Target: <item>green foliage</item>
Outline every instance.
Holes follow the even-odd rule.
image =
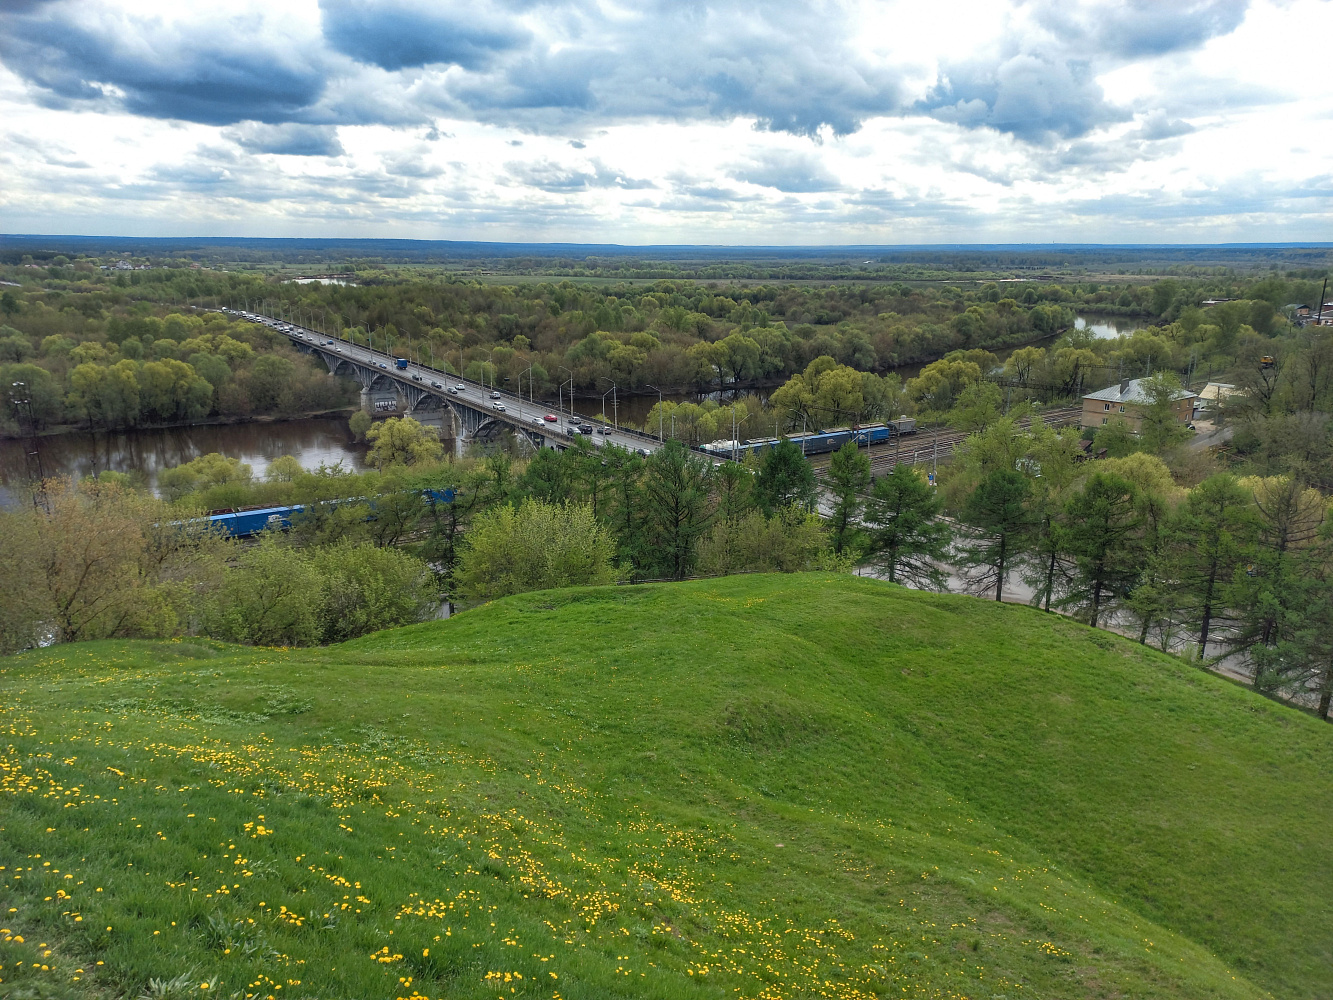
[[[1060,604],[1085,618],[1093,627],[1129,593],[1138,575],[1142,520],[1137,488],[1128,480],[1114,473],[1094,472],[1081,489],[1069,497],[1064,508],[1063,548],[1074,560],[1076,575]]]
[[[964,522],[973,529],[972,538],[962,548],[962,562],[971,572],[968,584],[976,592],[994,591],[994,600],[1001,601],[1008,572],[1027,555],[1034,514],[1028,505],[1031,489],[1028,478],[1013,469],[996,469],[981,481],[965,502],[962,513]]]
[[[814,473],[810,464],[802,454],[800,446],[785,437],[764,454],[762,462],[754,487],[755,500],[763,511],[770,516],[780,509],[792,505],[808,511],[813,509],[816,491]]]
[[[342,641],[374,631],[419,621],[431,615],[438,603],[434,578],[425,564],[402,551],[347,541],[309,550],[297,549],[278,537],[264,537],[256,544],[245,547],[206,604],[203,633],[231,641],[264,646],[300,646]]]
[[[767,517],[762,511],[753,510],[738,520],[719,519],[698,542],[698,571],[705,575],[722,575],[744,572],[804,572],[823,567],[828,541],[825,529],[818,516],[793,504]]]
[[[827,477],[827,484],[832,494],[833,506],[830,516],[831,540],[834,552],[840,554],[845,552],[858,553],[864,544],[864,534],[857,521],[866,501],[864,495],[869,490],[872,480],[870,458],[862,453],[854,441],[848,441],[832,456]]]
[[[462,595],[469,600],[485,601],[517,593],[574,585],[607,583],[615,578],[611,561],[615,550],[609,533],[596,520],[589,505],[555,504],[527,498],[518,508],[511,504],[499,506],[477,517],[464,543],[455,575]]]
[[[443,452],[442,446],[434,430],[423,425],[410,417],[392,417],[374,424],[365,431],[365,438],[372,444],[367,456],[367,462],[379,470],[394,465],[411,465],[439,460]]]
[[[157,476],[157,486],[169,500],[176,500],[195,492],[219,486],[232,484],[245,485],[252,479],[252,468],[238,459],[224,456],[219,453],[208,453],[179,466],[163,470]]]
[[[946,584],[942,565],[947,557],[952,531],[942,517],[943,504],[935,489],[910,465],[896,463],[889,473],[875,481],[870,501],[866,505],[865,522],[869,535],[869,559],[886,573],[890,582],[902,582],[929,589],[942,590]]]
[[[1197,628],[1199,658],[1206,658],[1211,630],[1215,628],[1225,606],[1225,591],[1237,572],[1253,562],[1257,523],[1251,495],[1230,475],[1221,474],[1211,477],[1189,492],[1172,526],[1176,553],[1173,565],[1180,605],[1184,611],[1184,622]]]
[[[646,460],[641,488],[643,506],[642,531],[645,544],[643,571],[648,576],[684,578],[692,571],[696,555],[695,542],[708,528],[713,516],[709,507],[710,465],[675,441],[669,441]]]
[[[349,419],[349,428],[355,440],[360,441],[365,440],[367,432],[372,425],[373,421],[369,414],[359,408]]]

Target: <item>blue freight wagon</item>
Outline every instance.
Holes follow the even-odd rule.
[[[286,530],[291,529],[293,518],[305,512],[305,505],[259,506],[239,508],[227,508],[210,511],[206,518],[208,524],[227,536],[239,538],[250,537],[264,530]],[[422,503],[427,504],[441,503],[450,504],[455,500],[455,490],[450,487],[442,489],[426,489],[421,491]],[[321,502],[323,506],[335,507],[341,504],[367,502],[372,511],[367,519],[374,519],[374,501],[354,497]]]
[[[292,516],[305,510],[302,505],[287,506],[264,506],[241,508],[228,508],[210,511],[207,517],[208,523],[230,537],[249,537],[267,529],[284,530],[290,529]]]

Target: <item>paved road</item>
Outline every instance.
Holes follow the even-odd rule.
[[[590,426],[594,432],[587,435],[594,445],[614,444],[632,451],[650,453],[662,445],[655,437],[624,428],[603,427],[600,423],[587,417],[553,409],[541,401],[530,401],[506,390],[488,387],[424,365],[409,363],[405,369],[398,368],[394,356],[282,320],[234,309],[234,314],[269,327],[304,346],[318,347],[372,369],[378,369],[404,385],[434,393],[446,401],[454,401],[493,415],[505,423],[526,426],[566,444],[578,436],[577,426]],[[556,417],[555,421],[546,421],[547,414]]]

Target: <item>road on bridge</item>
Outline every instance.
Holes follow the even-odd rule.
[[[581,433],[577,427],[590,426],[593,433],[584,435],[596,446],[613,444],[644,455],[662,446],[656,437],[630,429],[603,425],[585,416],[564,411],[556,412],[540,401],[531,401],[505,390],[490,387],[423,365],[409,362],[405,368],[398,367],[396,357],[283,320],[242,310],[227,310],[234,314],[283,334],[300,346],[330,352],[394,380],[406,388],[436,396],[448,406],[465,406],[496,421],[543,438],[549,447],[566,447]],[[547,414],[557,418],[553,421],[545,420]]]

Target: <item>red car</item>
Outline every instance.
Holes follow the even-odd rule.
[[[547,422],[553,422],[551,423],[559,422],[557,416],[548,413],[542,418]]]

